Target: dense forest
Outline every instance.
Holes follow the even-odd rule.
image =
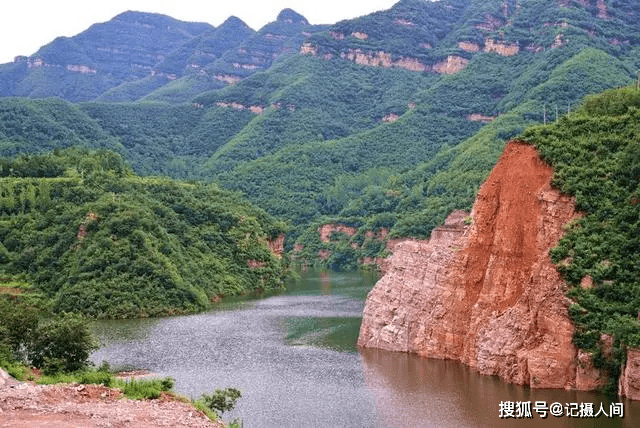
[[[95,317],[142,317],[202,310],[221,296],[281,288],[284,263],[268,246],[269,241],[285,231],[284,224],[243,200],[240,196],[207,184],[180,182],[164,178],[147,178],[136,176],[116,153],[106,151],[94,152],[78,149],[68,149],[41,155],[26,155],[0,159],[0,257],[4,277],[23,277],[52,302],[52,310],[80,312]]]
[[[571,288],[568,294],[573,303],[570,307],[570,314],[577,327],[574,339],[576,346],[595,353],[597,365],[608,369],[610,382],[607,388],[615,393],[625,346],[640,347],[640,330],[637,323],[640,310],[640,177],[640,89],[633,87],[607,91],[602,94],[588,97],[579,111],[564,117],[554,124],[529,128],[520,136],[526,141],[536,146],[542,157],[554,167],[554,185],[564,192],[575,196],[578,210],[583,213],[582,217],[565,226],[566,235],[551,252],[552,259]],[[601,339],[602,333],[610,335],[615,339],[613,351],[604,351],[605,344]]]
[[[272,22],[256,32],[233,16],[217,28],[205,23],[186,23],[155,14],[128,11],[72,37],[60,37],[33,54],[0,66],[0,216],[0,268],[13,277],[26,279],[50,298],[56,311],[78,310],[96,317],[147,316],[198,310],[220,295],[277,287],[285,264],[268,250],[267,242],[286,230],[285,250],[301,261],[345,269],[356,268],[361,261],[386,254],[382,237],[425,237],[455,209],[470,209],[479,187],[496,162],[506,142],[534,124],[546,124],[541,129],[560,129],[571,121],[620,122],[628,110],[613,114],[593,97],[578,111],[585,96],[635,82],[640,65],[640,8],[634,1],[478,0],[402,0],[388,10],[330,25],[312,25],[302,16],[287,8]],[[611,258],[583,255],[578,270],[565,273],[573,283],[588,274],[596,280],[617,266]],[[332,222],[352,227],[355,233],[336,233],[322,241],[317,229]],[[585,320],[584,347],[592,347],[596,329]],[[563,243],[557,253],[559,260],[570,258],[575,245]],[[595,190],[565,188],[586,197]],[[521,137],[538,143],[530,129]],[[597,265],[602,272],[586,272]]]

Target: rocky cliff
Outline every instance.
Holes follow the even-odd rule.
[[[552,169],[541,160],[532,146],[511,141],[479,192],[471,216],[466,218],[464,213],[454,212],[443,226],[434,230],[429,241],[407,240],[396,245],[384,275],[368,296],[358,342],[360,346],[415,353],[427,357],[459,360],[485,374],[497,375],[510,382],[541,388],[592,388],[599,385],[597,373],[584,364],[578,365],[578,351],[572,343],[573,327],[567,311],[568,301],[565,295],[565,285],[547,253],[563,235],[562,226],[577,215],[573,200],[551,187]],[[582,381],[576,384],[579,370]]]

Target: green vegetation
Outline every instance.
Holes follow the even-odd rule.
[[[39,156],[27,155],[12,159],[0,159],[0,256],[4,258],[3,266],[10,275],[24,274],[52,303],[54,312],[75,311],[99,318],[154,316],[202,310],[220,296],[245,293],[252,290],[280,289],[283,264],[268,248],[267,241],[283,232],[285,226],[262,211],[245,202],[237,195],[210,185],[184,183],[162,178],[142,178],[134,175],[119,156],[111,152],[90,152],[79,150],[68,150]],[[256,261],[259,267],[249,268],[249,261]]]
[[[300,257],[314,262],[320,249],[331,252],[323,263],[339,268],[355,268],[359,260],[381,254],[381,245],[365,235],[387,229],[392,237],[426,237],[453,209],[469,209],[481,184],[501,154],[505,142],[533,123],[554,122],[578,105],[585,95],[632,82],[639,68],[637,11],[625,2],[608,3],[606,20],[597,8],[572,2],[565,7],[551,1],[451,0],[432,2],[401,0],[390,9],[328,26],[314,26],[293,10],[284,10],[275,21],[256,32],[234,17],[215,29],[207,25],[179,23],[157,15],[129,13],[72,38],[58,40],[41,50],[47,63],[57,60],[109,69],[113,78],[100,93],[78,85],[90,101],[76,104],[54,99],[32,100],[13,98],[0,100],[0,154],[37,153],[79,145],[119,152],[137,174],[197,180],[238,192],[268,213],[292,224],[285,247],[290,251],[296,241],[306,246]],[[47,87],[45,73],[62,73],[53,84],[71,88],[63,67],[38,67],[26,60],[0,67],[0,85],[12,94],[44,95],[24,88],[40,86],[72,101],[78,98]],[[362,57],[384,51],[392,61],[418,61],[428,68],[454,54],[468,61],[465,68],[452,75],[383,67],[383,63],[360,65],[346,58],[358,50]],[[322,243],[315,232],[322,223],[345,223],[359,229],[355,236]],[[201,306],[213,294],[198,285],[195,298],[188,297],[194,274],[173,298],[187,311]],[[515,56],[483,51],[488,39],[519,46]],[[123,52],[98,51],[97,36],[106,37],[111,29],[127,29],[128,33],[115,35],[110,46]],[[104,78],[101,68],[98,73],[72,73],[79,84]],[[145,54],[132,53],[128,63],[123,49],[128,41],[139,42]],[[144,229],[152,248],[159,248],[162,236]],[[474,42],[479,52],[463,49],[459,42]],[[182,189],[212,189],[216,186],[182,185]],[[62,286],[49,284],[48,295],[56,295]],[[135,22],[147,23],[155,29],[133,28]],[[137,309],[136,304],[123,312],[156,313]],[[314,51],[299,55],[303,42]],[[96,316],[109,316],[99,304]],[[157,40],[142,40],[157,32]],[[155,256],[148,260],[157,266],[160,260]],[[61,175],[50,182],[73,178]]]
[[[9,373],[18,378],[22,378],[26,372],[23,363],[43,370],[45,374],[53,374],[61,372],[69,372],[81,370],[87,367],[90,353],[97,348],[95,340],[85,320],[80,315],[62,314],[54,317],[41,307],[33,306],[23,299],[21,295],[12,295],[0,294],[0,365],[7,368]]]
[[[115,379],[113,386],[121,389],[124,394],[129,398],[134,399],[154,399],[160,397],[160,393],[169,391],[173,388],[174,380],[170,377],[162,379]]]
[[[610,378],[608,392],[615,392],[621,363],[624,359],[624,346],[640,347],[640,325],[637,317],[640,312],[640,282],[637,274],[640,270],[640,153],[638,126],[640,119],[640,92],[635,88],[623,88],[588,97],[580,110],[562,118],[555,125],[531,127],[521,135],[523,139],[535,145],[542,157],[554,167],[554,183],[559,189],[576,197],[577,208],[585,215],[567,226],[567,234],[551,252],[552,259],[571,287],[568,294],[574,303],[570,308],[570,314],[577,327],[574,339],[576,346],[595,353],[595,364],[607,368]],[[614,337],[613,349],[609,356],[600,337],[604,333]],[[592,285],[582,285],[583,278],[591,277]]]
[[[238,399],[241,398],[241,392],[235,388],[226,388],[224,389],[217,389],[211,394],[203,393],[198,401],[202,402],[205,406],[215,412],[216,414],[221,415],[226,411],[232,410],[235,406]]]

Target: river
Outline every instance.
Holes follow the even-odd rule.
[[[579,407],[593,403],[594,413],[604,410],[609,415],[612,402],[601,394],[531,389],[505,383],[495,377],[481,376],[458,362],[422,359],[408,354],[373,350],[358,350],[355,346],[366,296],[378,277],[372,272],[338,272],[310,270],[301,274],[301,278],[290,282],[285,293],[265,298],[237,298],[224,300],[215,309],[200,314],[167,318],[103,321],[94,323],[94,329],[103,346],[91,356],[97,364],[106,359],[113,366],[130,366],[147,369],[156,374],[175,378],[175,392],[195,398],[216,388],[235,387],[241,390],[242,396],[234,410],[223,415],[224,421],[241,417],[245,428],[276,427],[558,427],[631,427],[640,424],[640,403],[621,400],[624,416],[585,418],[549,415],[543,420],[534,409],[534,402],[561,403],[565,413],[579,414]],[[505,414],[513,404],[513,415],[518,417],[517,406],[530,401],[532,418],[500,418],[501,402]]]

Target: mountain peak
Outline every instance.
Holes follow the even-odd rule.
[[[162,18],[167,18],[174,19],[165,15],[154,13],[129,10],[119,14],[112,19],[127,22],[157,18],[161,17]]]
[[[305,25],[309,24],[305,17],[299,14],[293,10],[289,8],[284,8],[279,14],[276,21],[287,23],[293,23]]]
[[[219,28],[235,29],[238,28],[250,28],[246,23],[239,18],[235,16],[231,16],[225,20],[220,26]]]

